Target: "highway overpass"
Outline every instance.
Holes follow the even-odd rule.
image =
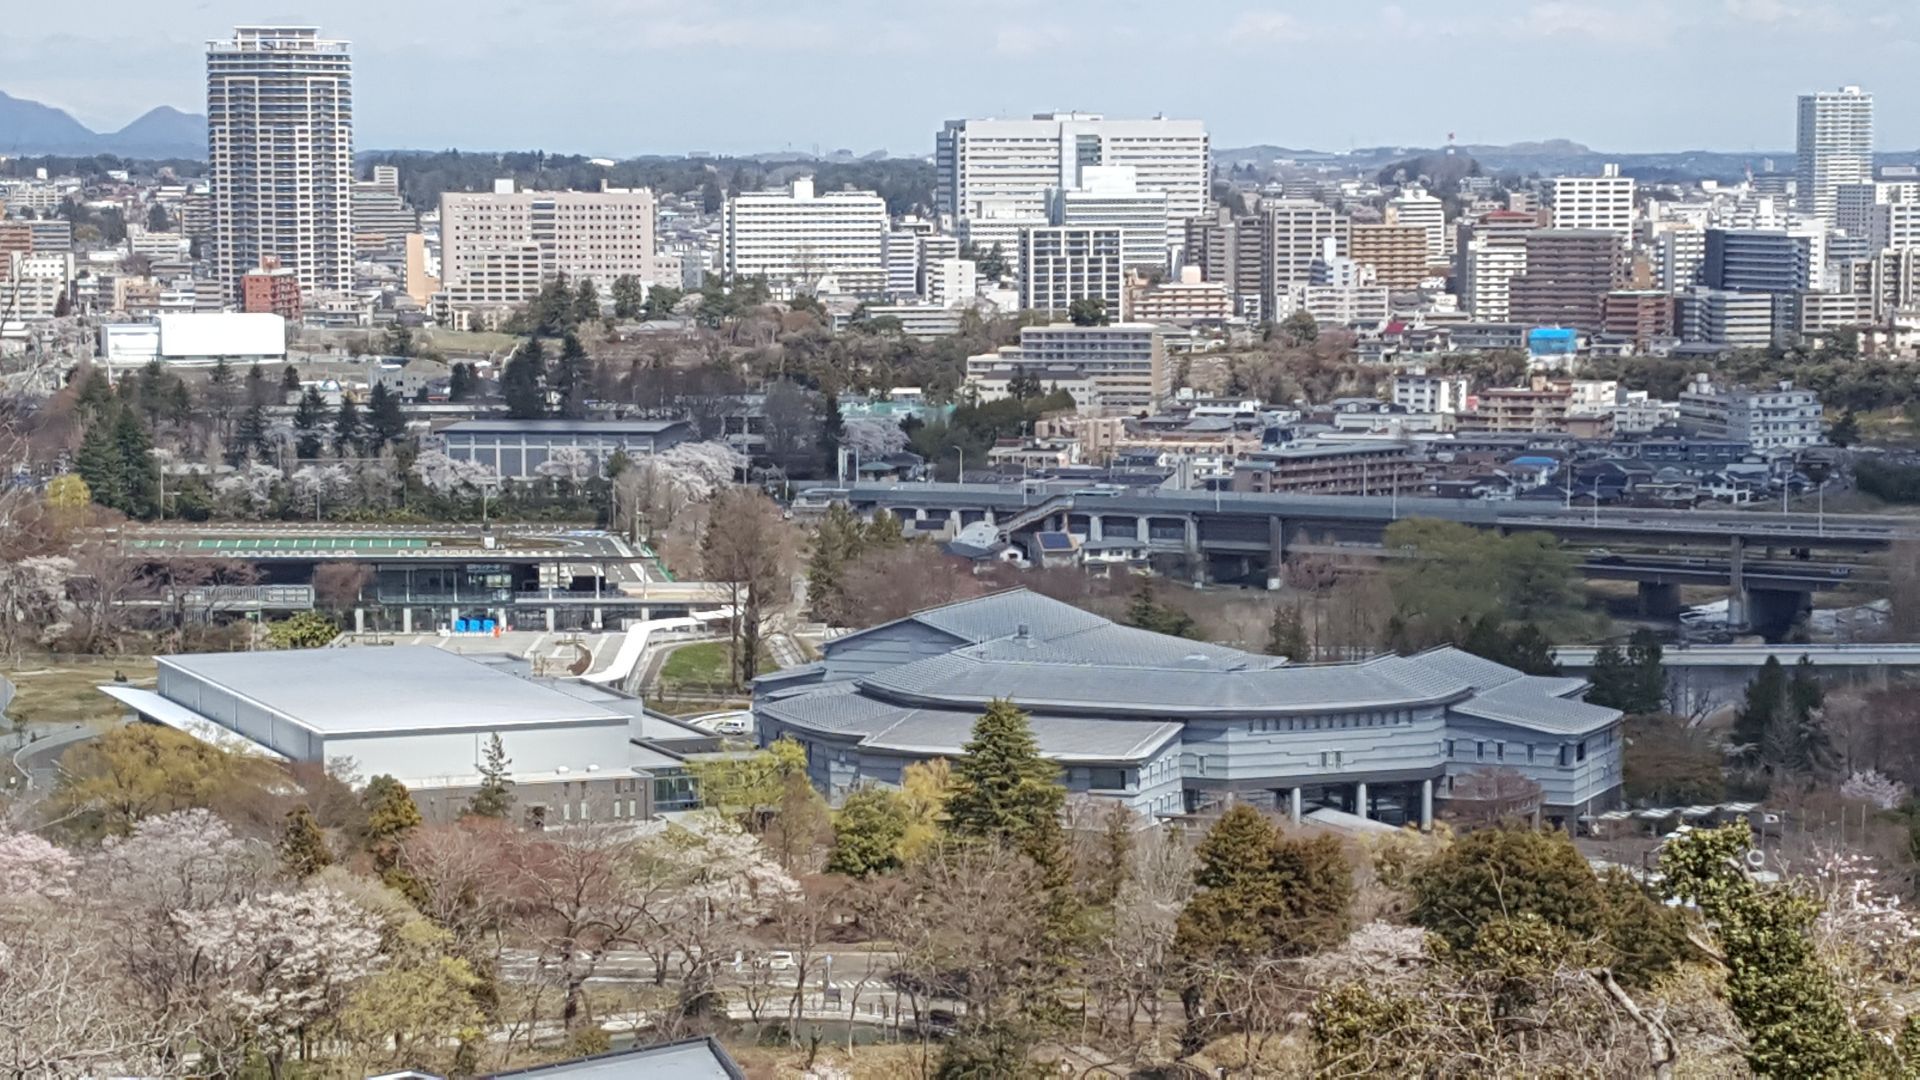
[[[1920,517],[1620,508],[1567,508],[1544,503],[1413,498],[1253,494],[1061,486],[1034,482],[1017,484],[869,484],[804,491],[797,505],[821,505],[836,499],[865,514],[893,512],[913,531],[940,533],[984,520],[1010,541],[1031,547],[1034,531],[1066,531],[1097,542],[1122,537],[1134,540],[1161,562],[1181,564],[1195,580],[1261,581],[1278,588],[1283,562],[1296,553],[1329,551],[1379,556],[1387,527],[1400,518],[1433,518],[1504,532],[1545,531],[1584,551],[1584,568],[1596,577],[1637,581],[1650,614],[1677,612],[1680,585],[1725,585],[1733,591],[1748,622],[1777,634],[1806,606],[1812,593],[1864,580],[1873,570],[1875,557],[1899,541],[1920,540]],[[1614,555],[1616,546],[1643,549]]]

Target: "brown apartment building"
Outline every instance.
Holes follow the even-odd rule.
[[[1339,495],[1383,495],[1415,492],[1423,483],[1424,470],[1405,443],[1333,443],[1294,445],[1253,454],[1234,464],[1232,491],[1257,494],[1276,492]]]
[[[1427,230],[1422,226],[1367,223],[1355,223],[1350,227],[1349,252],[1353,261],[1374,267],[1376,284],[1392,288],[1409,289],[1418,287],[1429,274],[1429,251]]]
[[[1672,336],[1675,332],[1675,299],[1671,294],[1653,290],[1623,290],[1608,293],[1603,300],[1603,331],[1608,337],[1630,340],[1639,347],[1656,338]]]
[[[1604,298],[1620,285],[1623,270],[1619,235],[1607,230],[1540,229],[1525,234],[1526,270],[1509,282],[1509,320],[1536,326],[1568,327],[1587,333],[1598,333],[1604,326]]]

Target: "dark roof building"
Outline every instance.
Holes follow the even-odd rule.
[[[1028,712],[1040,751],[1060,764],[1068,790],[1116,799],[1143,813],[1176,816],[1231,795],[1290,808],[1356,811],[1390,822],[1426,822],[1459,776],[1483,768],[1512,768],[1541,784],[1549,814],[1566,820],[1615,802],[1621,785],[1619,712],[1581,701],[1587,683],[1577,678],[1534,677],[1451,648],[1351,663],[1310,665],[1130,628],[1022,589],[932,609],[830,641],[820,661],[757,680],[754,709],[762,743],[789,736],[806,745],[813,782],[835,800],[863,783],[897,784],[907,763],[960,754],[975,721],[993,699],[1006,698]]]
[[[447,454],[454,459],[475,461],[505,478],[560,476],[578,480],[603,475],[607,461],[619,452],[631,458],[649,456],[692,438],[691,424],[685,420],[478,419],[451,424],[440,432]],[[584,458],[556,457],[554,452],[565,447],[580,450]],[[581,470],[585,475],[570,475]]]

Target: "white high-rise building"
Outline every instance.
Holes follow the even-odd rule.
[[[1202,121],[1159,118],[1143,120],[1108,119],[1096,114],[1052,113],[1025,119],[970,119],[949,121],[936,136],[936,206],[960,225],[981,217],[1047,219],[1049,192],[1080,187],[1085,166],[1134,166],[1139,190],[1167,195],[1167,245],[1183,241],[1185,221],[1207,215],[1210,202],[1211,164],[1209,137]]]
[[[816,192],[812,177],[794,180],[788,190],[738,193],[724,207],[722,269],[729,283],[762,276],[778,291],[830,287],[831,291],[859,296],[883,296],[887,289],[886,239],[890,224],[885,201],[873,191]]]
[[[1873,98],[1859,87],[1849,86],[1836,91],[1802,95],[1798,98],[1796,208],[1831,225],[1837,222],[1839,185],[1862,184],[1873,181]]]
[[[1657,233],[1655,243],[1654,273],[1656,287],[1669,294],[1677,294],[1701,283],[1706,254],[1706,231],[1702,228],[1675,223]]]
[[[898,300],[910,299],[921,294],[921,236],[913,232],[895,228],[885,235],[884,244],[887,284],[886,291],[889,297]]]
[[[1449,231],[1445,222],[1444,203],[1421,188],[1404,189],[1386,204],[1385,221],[1390,224],[1419,227],[1427,231],[1428,264],[1442,263],[1447,259]]]
[[[930,262],[925,268],[927,302],[945,308],[970,306],[977,298],[978,286],[976,265],[973,261],[949,256]]]
[[[1122,259],[1125,267],[1165,270],[1169,262],[1169,249],[1165,226],[1168,220],[1168,201],[1165,192],[1145,192],[1138,189],[1136,170],[1131,166],[1089,166],[1082,169],[1079,187],[1055,191],[1052,210],[1053,225],[1119,228],[1122,233]]]
[[[1604,166],[1600,177],[1556,177],[1551,182],[1552,210],[1552,227],[1556,229],[1606,230],[1615,233],[1625,241],[1633,237],[1635,182],[1631,177],[1622,177],[1616,164],[1609,163]]]
[[[1021,235],[1020,304],[1025,309],[1067,316],[1075,300],[1099,300],[1108,319],[1121,322],[1126,316],[1124,234],[1119,227],[1048,226],[1026,230]]]
[[[1504,322],[1510,318],[1510,287],[1512,280],[1526,273],[1527,255],[1524,240],[1518,237],[1489,236],[1468,240],[1462,260],[1463,273],[1459,288],[1461,305],[1477,320],[1484,322]]]
[[[242,26],[228,40],[207,42],[207,113],[213,265],[220,289],[230,303],[238,297],[241,276],[270,256],[297,275],[303,292],[350,290],[353,283],[351,51],[348,42],[320,38],[317,28]]]

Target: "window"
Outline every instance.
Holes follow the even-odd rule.
[[[1576,761],[1585,761],[1587,754],[1587,742],[1583,740],[1577,744],[1576,751]]]
[[[1505,745],[1503,741],[1495,744],[1496,760],[1501,761],[1505,761]]]
[[[1452,759],[1456,754],[1456,749],[1455,740],[1449,739],[1445,741],[1445,756]]]
[[[1476,741],[1476,759],[1480,760],[1484,760],[1486,756],[1486,743],[1483,741]]]
[[[1123,789],[1127,787],[1125,770],[1116,768],[1090,768],[1089,773],[1089,785],[1095,789]]]

